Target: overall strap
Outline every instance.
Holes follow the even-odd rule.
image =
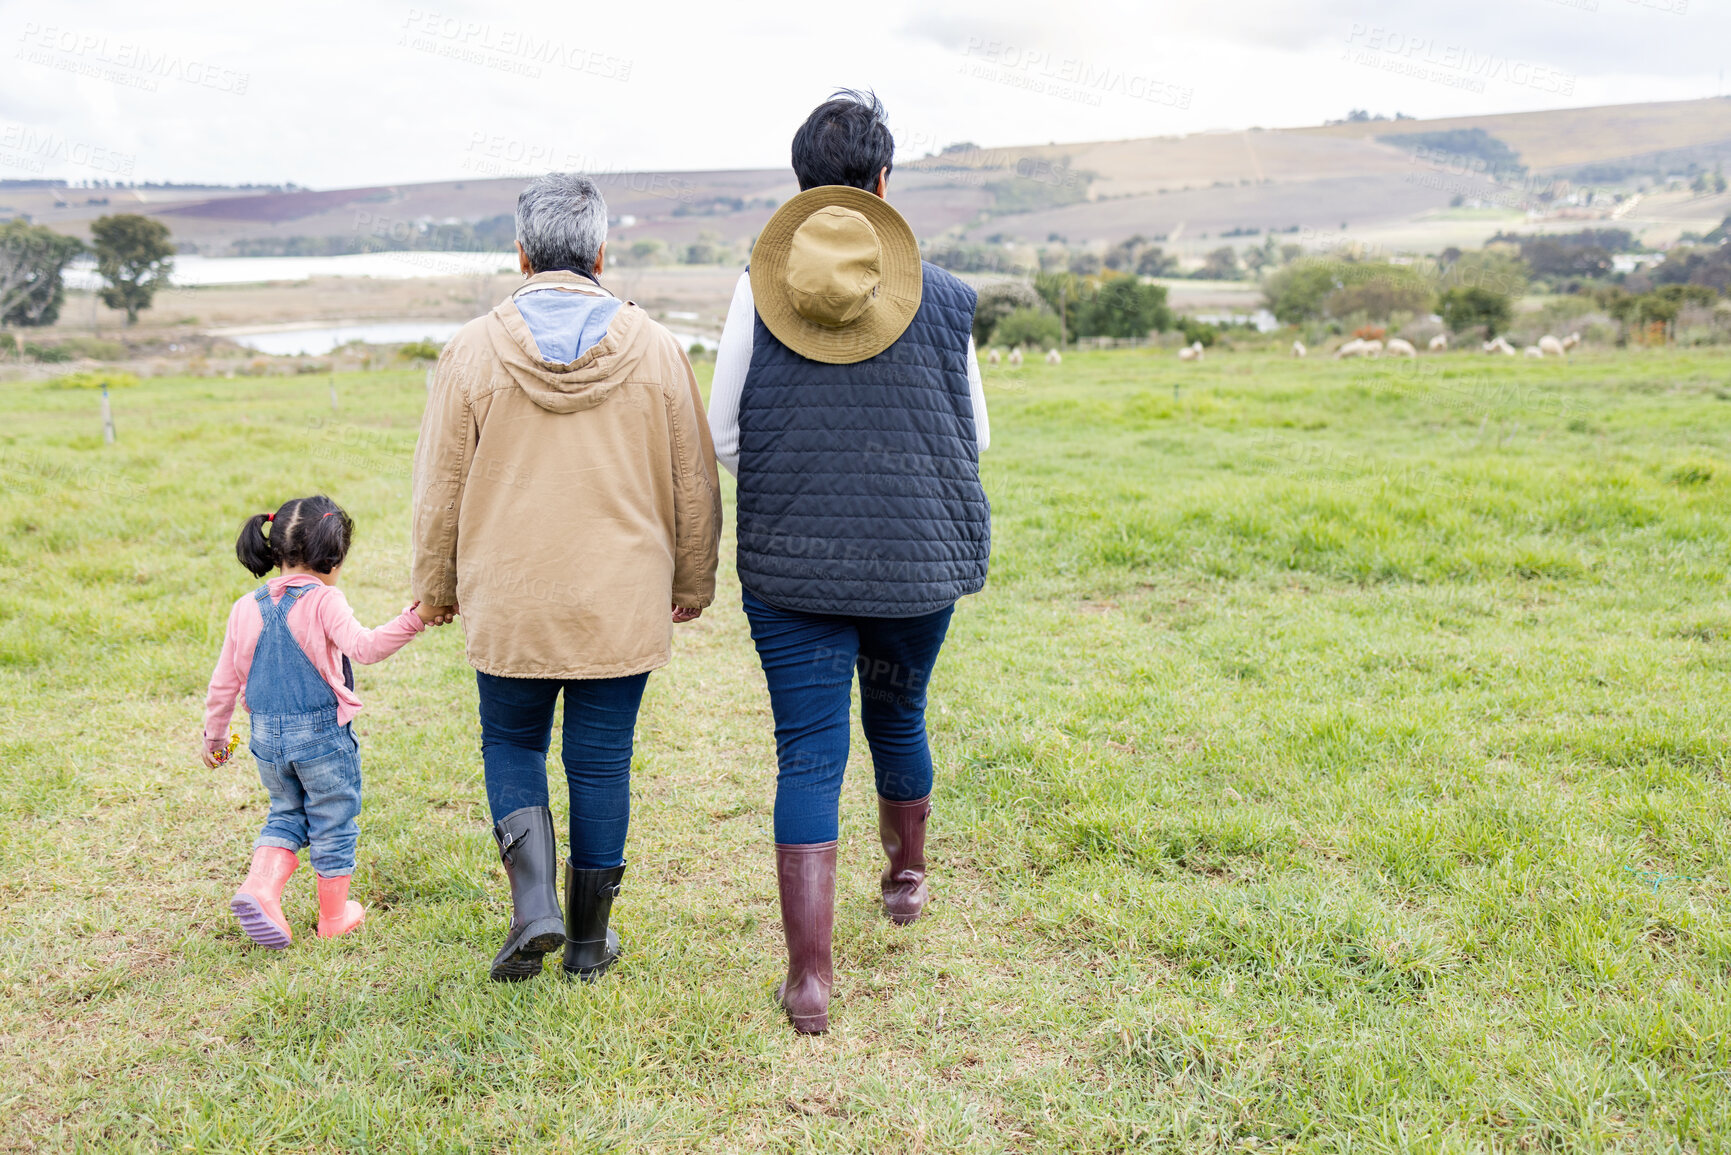
[[[260,608],[261,615],[268,622],[273,619],[280,618],[286,622],[286,614],[298,602],[299,598],[316,587],[308,585],[287,586],[281,600],[273,601],[270,596],[268,583],[256,589],[254,597]]]
[[[296,715],[335,707],[337,703],[335,692],[297,640],[287,622],[288,613],[303,595],[319,587],[308,584],[288,587],[276,602],[271,601],[268,584],[254,594],[261,615],[262,627],[254,655],[252,672],[247,690],[249,705],[254,713]]]

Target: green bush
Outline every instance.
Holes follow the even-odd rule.
[[[1008,347],[1020,346],[1047,349],[1057,347],[1062,342],[1062,332],[1058,316],[1035,308],[1022,308],[1014,311],[999,321],[992,335],[992,344]]]
[[[1512,302],[1508,297],[1485,287],[1470,286],[1452,288],[1442,294],[1439,306],[1444,322],[1452,332],[1461,333],[1476,327],[1482,327],[1484,337],[1488,340],[1507,327],[1512,317]]]
[[[1359,261],[1314,257],[1292,263],[1269,276],[1263,291],[1269,308],[1282,323],[1295,324],[1324,319],[1342,320],[1357,314],[1373,320],[1387,321],[1396,311],[1423,315],[1430,312],[1435,294],[1429,278],[1419,268],[1378,261]]]
[[[1236,252],[1231,245],[1219,247],[1208,254],[1203,265],[1192,274],[1193,278],[1211,280],[1236,280],[1242,278],[1243,272]]]
[[[988,343],[1000,322],[1017,310],[1028,309],[1042,312],[1046,311],[1045,303],[1033,285],[1023,280],[1000,280],[987,283],[979,287],[973,323],[973,335],[977,347]]]
[[[62,389],[98,389],[106,387],[115,389],[132,387],[139,384],[139,377],[129,372],[118,370],[100,369],[66,374],[52,379],[49,384],[51,388]]]
[[[64,363],[74,359],[74,353],[60,345],[43,345],[27,341],[24,345],[24,352],[26,356],[43,363]]]
[[[440,355],[442,345],[429,339],[424,339],[418,342],[408,343],[398,348],[397,355],[401,359],[413,361],[436,361]]]
[[[1154,331],[1163,331],[1171,326],[1174,317],[1167,305],[1167,290],[1162,286],[1144,283],[1136,277],[1110,275],[1100,283],[1096,291],[1079,304],[1075,320],[1078,334],[1082,336],[1101,336],[1119,338],[1142,338]]]
[[[1186,345],[1199,343],[1205,347],[1212,347],[1215,343],[1220,331],[1217,326],[1186,317],[1179,320],[1179,328],[1183,335]]]
[[[1490,248],[1457,254],[1452,261],[1448,261],[1439,278],[1438,287],[1445,292],[1454,288],[1480,288],[1515,299],[1525,295],[1531,283],[1531,267],[1520,257],[1502,249]]]

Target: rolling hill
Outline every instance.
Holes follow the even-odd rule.
[[[1660,244],[1699,224],[1709,228],[1730,208],[1721,198],[1670,194],[1621,203],[1607,189],[1630,195],[1666,175],[1731,160],[1731,98],[1421,120],[1361,121],[1319,127],[1212,132],[1180,136],[991,149],[961,146],[897,165],[890,194],[922,238],[987,243],[1105,245],[1136,234],[1164,238],[1169,250],[1191,256],[1223,243],[1254,243],[1269,230],[1314,248],[1342,241],[1430,251],[1448,244],[1476,244],[1502,228],[1579,228],[1579,221],[1611,217]],[[78,190],[0,185],[0,207],[72,233],[105,212],[138,211],[163,218],[183,245],[203,252],[268,251],[308,240],[337,248],[385,243],[424,244],[453,228],[475,243],[501,248],[522,176],[337,190],[146,189]],[[787,170],[603,173],[596,177],[608,199],[616,245],[655,239],[678,250],[703,237],[744,248],[778,204],[797,190]],[[1468,164],[1416,153],[1398,137],[1476,130],[1518,159],[1525,172],[1492,177]]]

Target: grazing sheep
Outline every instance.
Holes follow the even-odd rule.
[[[1528,358],[1538,359],[1544,356],[1543,352],[1537,345],[1530,345],[1523,348],[1523,355]]]
[[[1538,340],[1537,347],[1543,355],[1551,355],[1561,357],[1566,355],[1565,347],[1560,340],[1550,335],[1545,335]]]
[[[1581,336],[1579,332],[1573,332],[1562,340],[1561,345],[1566,350],[1572,349],[1580,345],[1582,341]]]
[[[1052,365],[1058,365],[1063,361],[1060,352],[1055,348],[1048,351],[1045,358],[1047,364]]]
[[[1428,350],[1431,352],[1437,352],[1446,351],[1448,347],[1448,337],[1444,334],[1437,334],[1431,338],[1428,344]]]
[[[1292,345],[1292,355],[1296,358],[1303,358],[1307,356],[1307,349],[1302,341],[1295,340]]]
[[[995,366],[1000,364],[1001,358],[998,350],[995,347],[988,350],[987,359],[987,364]]]
[[[1179,359],[1183,361],[1201,361],[1203,354],[1203,346],[1197,341],[1186,347],[1181,348],[1178,352]]]
[[[1500,335],[1484,343],[1483,351],[1487,353],[1499,353],[1509,356],[1515,355],[1516,350]]]
[[[1019,346],[1012,348],[1008,356],[1008,365],[1011,367],[1020,367],[1023,362],[1023,355]]]
[[[1391,356],[1416,357],[1416,348],[1409,342],[1400,338],[1394,338],[1387,341],[1386,352]]]
[[[1384,343],[1379,339],[1370,339],[1365,342],[1367,356],[1374,358],[1380,357],[1384,351]]]
[[[1336,359],[1350,358],[1369,355],[1369,343],[1359,338],[1355,338],[1341,345],[1335,354]]]

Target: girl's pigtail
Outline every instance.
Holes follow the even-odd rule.
[[[272,515],[258,514],[249,518],[243,526],[236,543],[236,555],[241,564],[256,577],[262,577],[278,566],[275,549],[264,533],[264,527]]]

